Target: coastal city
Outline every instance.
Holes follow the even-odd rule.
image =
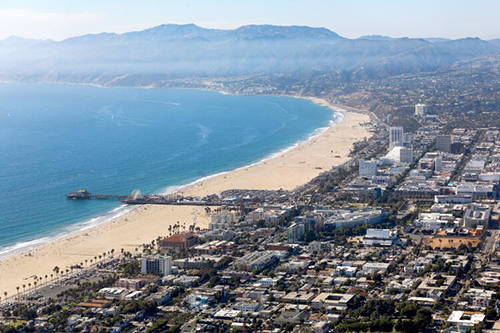
[[[451,0],[389,1],[357,0],[175,0],[86,0],[0,0],[0,333],[239,333],[500,333],[500,29],[498,0],[455,1]]]
[[[0,290],[0,332],[314,332],[500,332],[500,305],[497,301],[500,282],[499,231],[500,131],[497,127],[448,126],[457,122],[452,114],[435,112],[434,106],[418,103],[412,109],[413,128],[391,125],[391,114],[380,117],[366,111],[370,120],[362,124],[370,135],[352,145],[349,159],[329,170],[323,170],[311,181],[292,190],[262,190],[237,188],[197,197],[180,194],[154,198],[137,192],[124,200],[142,207],[197,204],[208,224],[202,226],[197,216],[179,221],[158,232],[157,237],[132,249],[112,248],[66,267],[54,266],[53,270],[21,280],[14,293]],[[81,192],[81,200],[92,200],[89,193]]]

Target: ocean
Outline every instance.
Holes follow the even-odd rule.
[[[106,88],[79,85],[2,83],[0,87],[0,257],[42,244],[62,236],[100,224],[131,209],[118,202],[101,200],[75,201],[66,199],[66,194],[83,188],[93,193],[128,194],[137,188],[144,193],[157,193],[164,192],[208,176],[242,167],[263,160],[304,140],[330,125],[340,115],[306,100],[287,97],[263,96],[236,96],[207,91],[175,89]]]

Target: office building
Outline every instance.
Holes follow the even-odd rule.
[[[449,135],[438,135],[437,137],[436,146],[437,150],[445,152],[450,152],[451,150],[451,136]]]

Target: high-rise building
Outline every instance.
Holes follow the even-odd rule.
[[[167,256],[159,255],[152,256],[141,257],[141,274],[149,274],[170,275],[171,273],[172,261],[171,257]]]
[[[416,104],[415,107],[415,115],[419,117],[423,117],[428,114],[428,107],[424,104]]]
[[[403,144],[403,145],[408,147],[412,147],[413,143],[414,137],[412,133],[404,133]]]
[[[439,172],[443,170],[442,159],[442,158],[439,154],[435,159],[434,167],[435,171],[437,171]]]
[[[450,152],[451,150],[451,136],[449,135],[438,135],[437,137],[436,146],[437,150],[445,152]]]
[[[399,146],[403,146],[404,136],[404,129],[401,127],[391,127],[390,129],[389,138],[390,142],[389,142],[391,147]]]
[[[305,224],[293,223],[292,225],[288,227],[287,232],[287,237],[288,243],[296,243],[303,240],[304,239],[305,231]]]
[[[373,160],[365,161],[364,159],[360,159],[359,162],[359,176],[362,177],[372,177],[376,175],[377,175],[377,161],[372,159]]]
[[[414,159],[413,153],[413,149],[411,148],[402,148],[401,147],[400,152],[399,162],[404,163],[410,164],[413,163],[413,157]]]

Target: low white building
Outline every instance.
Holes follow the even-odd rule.
[[[437,230],[445,227],[453,223],[455,219],[453,214],[434,213],[420,213],[418,217],[414,222],[415,227],[420,228],[424,230]]]
[[[369,274],[372,275],[376,273],[382,273],[382,274],[386,272],[390,266],[390,263],[389,263],[369,262],[365,264],[364,264],[362,268],[362,270],[365,274]]]
[[[468,328],[472,327],[479,324],[484,321],[485,317],[484,313],[475,312],[457,311],[453,311],[448,318],[447,322],[454,325],[459,332],[466,332]]]
[[[368,208],[359,211],[341,210],[337,210],[334,215],[329,218],[325,224],[326,229],[353,228],[364,224],[373,225],[380,223],[386,218],[386,214],[381,210]]]
[[[103,288],[99,290],[99,294],[101,294],[104,298],[108,299],[112,299],[123,300],[129,293],[129,291],[125,288],[114,287],[112,288]]]
[[[268,278],[262,278],[257,282],[264,287],[270,287],[275,286],[278,282],[279,281],[278,279]]]
[[[362,241],[365,246],[389,246],[393,245],[396,239],[396,233],[388,229],[367,229],[366,235],[364,236]]]
[[[247,301],[239,301],[241,302],[236,302],[233,306],[233,310],[237,310],[245,312],[254,312],[258,310],[259,308],[259,303],[255,302]]]
[[[490,213],[491,211],[488,205],[472,203],[467,205],[464,217],[464,227],[470,228],[481,225],[482,226],[488,226],[490,218]]]

